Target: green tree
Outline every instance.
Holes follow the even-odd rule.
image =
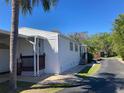
[[[101,33],[99,36],[99,40],[100,50],[105,53],[106,53],[109,57],[112,51],[112,37],[110,33],[108,33],[104,32],[106,33]]]
[[[89,52],[93,53],[100,52],[104,52],[108,54],[108,55],[111,54],[112,50],[112,38],[111,33],[110,33],[104,32],[106,33],[100,33],[92,35],[86,40],[83,41],[83,43],[84,43],[89,46],[88,47]]]
[[[6,0],[7,3],[11,2],[12,10],[11,25],[10,41],[10,84],[12,88],[16,88],[16,48],[17,44],[18,32],[19,16],[19,11],[22,10],[22,13],[25,14],[29,12],[31,14],[33,7],[41,4],[42,5],[44,10],[47,11],[53,6],[55,5],[56,1],[57,0]]]
[[[82,32],[80,33],[74,33],[69,35],[68,37],[74,40],[84,44],[88,45],[88,50],[90,53],[103,52],[108,53],[106,54],[111,55],[113,53],[112,50],[112,37],[111,33],[103,32],[105,33],[99,33],[92,35],[89,36],[86,32]]]
[[[117,19],[115,21],[113,25],[113,48],[116,53],[121,56],[124,61],[124,14],[120,14],[122,15],[119,15]]]

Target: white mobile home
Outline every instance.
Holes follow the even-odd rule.
[[[83,54],[83,52],[86,52],[86,47],[60,34],[55,32],[51,32],[40,30],[28,28],[23,28],[19,29],[19,35],[17,47],[17,66],[18,74],[21,75],[28,75],[39,76],[43,73],[50,73],[59,74],[79,64],[81,58],[81,54]],[[1,31],[0,32],[0,72],[10,71],[9,70],[9,32]]]

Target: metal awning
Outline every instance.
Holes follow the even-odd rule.
[[[8,31],[0,30],[0,39],[2,39],[9,38],[10,34],[10,32]],[[34,35],[28,36],[19,34],[18,36],[21,38],[28,38],[35,37],[41,39],[47,39],[45,37],[38,35]]]

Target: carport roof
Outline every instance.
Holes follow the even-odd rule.
[[[7,37],[11,34],[10,33],[9,31],[1,30],[0,28],[0,39],[9,38]],[[22,35],[19,34],[19,38],[20,37],[26,38],[28,36]]]
[[[10,32],[9,31],[1,30],[0,28],[0,39],[8,38],[10,34]],[[23,38],[34,37],[45,39],[47,38],[37,35],[36,37],[36,35],[28,36],[19,34],[19,37]]]

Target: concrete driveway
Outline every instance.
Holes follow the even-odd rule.
[[[82,83],[82,78],[76,77],[75,74],[76,73],[83,69],[87,66],[89,66],[93,64],[89,64],[87,65],[82,65],[84,66],[80,65],[79,65],[64,72],[60,75],[45,74],[45,73],[39,77],[30,77],[18,76],[18,81],[20,81],[31,82],[45,85],[48,84],[68,84],[76,86],[76,85],[80,85],[81,81]]]
[[[82,86],[70,88],[67,88],[59,92],[60,93],[124,93],[124,64],[120,62],[115,59],[103,59],[105,60],[101,61],[102,66],[100,71],[94,76],[88,78],[84,80]]]

